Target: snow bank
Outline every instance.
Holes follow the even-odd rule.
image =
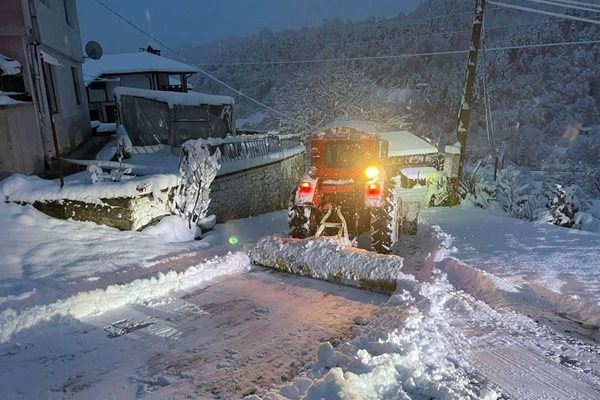
[[[123,87],[117,87],[114,91],[115,96],[119,103],[122,96],[134,96],[166,103],[172,108],[177,105],[182,106],[218,105],[234,105],[234,98],[227,96],[210,95],[198,92],[186,92],[188,93],[151,90]]]
[[[173,215],[162,218],[157,225],[148,227],[141,232],[157,238],[164,242],[168,243],[185,242],[194,240],[198,234],[195,222],[190,225],[186,219],[178,215]]]
[[[317,352],[317,361],[307,366],[307,371],[294,381],[267,395],[265,399],[285,398],[294,399],[393,399],[497,399],[500,395],[491,384],[477,374],[467,361],[472,344],[456,325],[455,312],[468,314],[464,318],[474,317],[478,313],[447,281],[444,275],[436,274],[432,282],[419,284],[411,280],[400,280],[398,290],[373,321],[357,324],[352,330],[353,340],[333,346],[328,342],[322,343]]]
[[[180,292],[190,290],[198,287],[210,280],[220,276],[239,273],[249,270],[250,266],[248,256],[242,253],[236,253],[213,259],[189,268],[182,272],[170,271],[166,273],[159,273],[157,277],[149,279],[140,279],[127,284],[109,286],[105,289],[99,289],[87,292],[81,292],[69,298],[47,305],[34,306],[21,312],[10,309],[4,310],[0,315],[0,343],[9,341],[11,337],[21,331],[32,327],[40,323],[49,321],[58,316],[67,316],[77,319],[99,314],[129,304],[140,303],[166,296],[174,292]]]
[[[61,189],[57,181],[45,180],[35,176],[29,176],[14,174],[0,182],[0,198],[5,201],[29,203],[62,200],[75,200],[89,203],[102,204],[102,198],[137,197],[175,187],[178,182],[178,177],[174,174],[155,175],[144,177],[138,177],[122,182],[99,182],[93,185],[79,180],[65,180],[65,186]]]

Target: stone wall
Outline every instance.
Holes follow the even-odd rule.
[[[285,159],[237,172],[230,173],[216,178],[211,187],[211,203],[209,209],[209,214],[215,214],[219,223],[227,220],[247,217],[263,213],[287,208],[291,192],[304,174],[304,152],[300,152]]]

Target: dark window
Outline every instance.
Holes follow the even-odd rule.
[[[45,86],[49,110],[51,114],[58,114],[59,112],[56,94],[53,73],[52,69],[53,69],[52,65],[45,62],[43,64],[43,69]]]
[[[78,105],[81,104],[80,91],[80,84],[78,76],[78,72],[76,68],[75,67],[71,67],[71,71],[72,79],[74,87],[76,102]]]
[[[112,123],[116,122],[117,118],[117,110],[116,106],[112,105],[108,105],[105,107],[106,115],[106,122],[111,123]]]
[[[347,142],[345,143],[328,143],[326,149],[326,165],[331,168],[353,168],[360,167],[367,159],[369,155],[364,147],[357,143]]]
[[[71,18],[70,13],[69,0],[63,0],[65,14],[66,22],[69,25],[71,25]]]
[[[106,88],[106,83],[103,81],[95,81],[91,83],[90,82],[89,87],[90,89],[99,90],[105,90]]]

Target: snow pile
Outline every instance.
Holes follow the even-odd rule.
[[[176,106],[190,106],[213,105],[233,105],[234,101],[233,97],[212,95],[196,92],[189,92],[185,93],[179,92],[160,91],[123,87],[117,87],[114,91],[115,96],[119,103],[122,96],[129,96],[138,97],[161,102],[168,104],[170,109]]]
[[[173,215],[162,218],[158,224],[147,228],[142,231],[144,233],[157,238],[164,242],[168,243],[185,242],[194,240],[197,237],[198,231],[197,227],[195,223],[191,224],[184,218],[178,215]]]
[[[157,277],[149,279],[140,279],[127,284],[109,286],[105,289],[99,289],[87,292],[82,292],[63,300],[47,305],[34,306],[21,312],[8,308],[0,313],[0,343],[9,341],[14,334],[43,322],[49,321],[58,316],[67,316],[77,319],[99,314],[129,304],[142,303],[169,295],[175,292],[182,292],[199,287],[206,282],[220,276],[239,273],[246,271],[250,268],[248,256],[242,253],[234,253],[221,258],[216,258],[189,268],[182,272],[170,271],[166,273],[159,273]]]
[[[136,177],[125,182],[98,182],[94,185],[74,179],[65,181],[65,186],[61,189],[57,182],[40,178],[36,176],[29,176],[14,174],[0,182],[0,199],[4,201],[29,203],[31,204],[37,201],[73,200],[97,204],[103,204],[102,199],[109,198],[137,197],[152,193],[158,196],[161,191],[175,187],[178,182],[178,176],[169,174]]]
[[[471,305],[458,294],[441,274],[437,274],[431,283],[418,284],[410,280],[402,280],[396,293],[371,322],[361,320],[353,329],[353,340],[333,346],[328,342],[322,344],[318,350],[316,362],[308,366],[307,372],[279,390],[268,394],[265,399],[287,398],[292,399],[340,399],[344,398],[377,399],[412,399],[416,398],[445,399],[498,399],[499,393],[471,367],[467,359],[471,346],[468,339],[456,327],[466,321],[456,321],[454,313],[474,313]]]

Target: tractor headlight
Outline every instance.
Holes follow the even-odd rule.
[[[379,175],[379,170],[377,167],[373,166],[366,167],[365,174],[368,179],[374,179],[378,177]]]

